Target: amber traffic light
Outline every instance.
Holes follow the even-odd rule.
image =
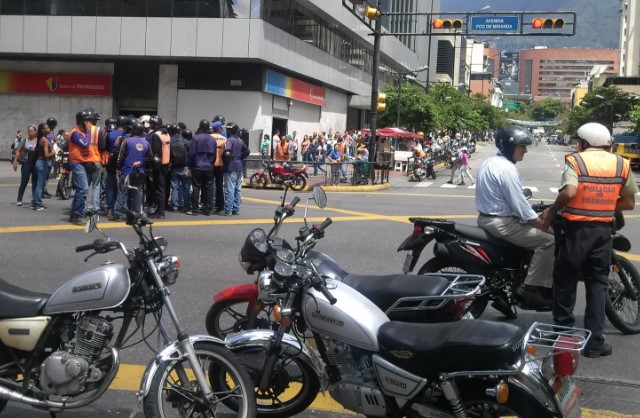
[[[381,92],[377,93],[377,111],[381,112],[386,110],[386,101],[387,95],[384,93],[379,93]]]
[[[463,25],[463,21],[460,19],[436,19],[432,21],[432,25],[433,29],[444,30],[450,30],[452,29],[457,30],[462,29]]]
[[[564,29],[565,20],[562,18],[534,18],[532,21],[532,29]]]
[[[375,20],[379,18],[381,14],[380,10],[376,8],[369,6],[368,5],[365,9],[365,13],[364,11],[366,17],[372,20]]]

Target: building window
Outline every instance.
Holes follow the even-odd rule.
[[[172,0],[147,0],[147,16],[152,17],[166,17],[171,16],[172,8]]]
[[[127,17],[146,17],[146,0],[123,0],[122,7],[122,16]]]
[[[5,15],[24,15],[24,0],[2,0],[0,10],[0,14]]]
[[[99,0],[97,7],[97,16],[122,16],[122,0]]]
[[[48,15],[48,0],[30,0],[25,2],[25,8],[24,15]]]
[[[197,17],[198,9],[198,0],[173,0],[173,17]]]

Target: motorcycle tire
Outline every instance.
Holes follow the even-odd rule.
[[[433,178],[435,181],[436,177],[436,173],[437,172],[433,171],[431,173],[432,180]]]
[[[59,192],[59,195],[62,200],[68,200],[71,196],[72,189],[73,187],[71,183],[71,179],[69,175],[65,174],[60,177],[57,188]]]
[[[257,189],[264,188],[266,185],[266,180],[264,177],[257,174],[253,174],[250,178],[249,184],[251,188]]]
[[[208,334],[224,340],[228,334],[239,332],[248,329],[249,317],[248,313],[249,305],[249,301],[245,299],[232,299],[213,304],[206,315],[205,324]],[[270,311],[263,310],[255,320],[254,326],[251,328],[258,329],[272,329],[272,324],[276,322],[272,320]]]
[[[235,416],[239,418],[253,418],[256,413],[256,403],[252,381],[247,371],[238,360],[231,351],[222,346],[210,342],[200,341],[193,344],[195,353],[212,389],[216,394],[214,402],[209,404],[201,396],[201,392],[193,376],[187,359],[183,358],[167,361],[161,364],[154,377],[148,394],[143,400],[143,410],[145,418],[164,418],[178,414],[182,416],[216,416],[220,413],[224,416]],[[228,409],[224,403],[234,399],[235,410]],[[221,378],[224,382],[224,386],[220,384]],[[224,393],[220,390],[224,388]]]
[[[271,376],[270,387],[265,391],[257,389],[263,374],[263,368],[266,361],[264,348],[258,347],[241,347],[233,351],[235,356],[248,371],[254,382],[257,406],[257,417],[282,418],[294,416],[302,412],[308,408],[318,395],[320,387],[320,381],[312,367],[300,357],[292,357],[282,352],[280,357]],[[234,400],[230,399],[225,403],[229,408],[235,409]],[[226,389],[223,386],[213,390]],[[224,382],[223,378],[218,380]]]
[[[291,190],[296,191],[301,191],[305,189],[306,185],[306,180],[304,176],[300,175],[295,175],[294,177],[295,181],[291,186]]]
[[[429,260],[422,266],[418,272],[421,275],[427,273],[451,273],[474,274],[468,271],[463,265],[464,264],[448,259],[435,257]],[[471,314],[475,320],[479,318],[486,309],[489,299],[489,294],[487,293],[475,298],[464,313],[465,314]]]
[[[640,274],[633,264],[625,258],[617,255],[617,265],[613,265],[610,273],[609,280],[608,296],[605,302],[605,313],[610,322],[619,330],[625,334],[636,334],[640,333]],[[623,282],[626,279],[635,293],[635,302],[629,295],[629,291]],[[625,277],[621,277],[624,273]]]

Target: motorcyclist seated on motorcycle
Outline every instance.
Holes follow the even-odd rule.
[[[479,213],[477,225],[494,236],[517,246],[534,251],[524,283],[516,289],[516,294],[540,304],[540,309],[551,304],[551,295],[554,247],[554,237],[549,228],[545,228],[543,221],[530,205],[523,194],[519,173],[515,165],[518,161],[522,161],[528,145],[533,144],[533,138],[528,131],[518,126],[513,125],[501,128],[496,134],[495,140],[496,146],[499,150],[498,154],[485,160],[480,167],[477,178],[475,196],[476,208]],[[502,312],[510,308],[497,299],[492,306]]]
[[[426,156],[426,154],[419,143],[413,148],[413,154],[414,158],[419,159],[424,159]]]

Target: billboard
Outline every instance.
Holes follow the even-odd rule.
[[[519,86],[518,79],[519,81],[519,52],[503,51],[500,54],[498,78],[502,86],[503,94],[518,94]]]
[[[111,96],[111,89],[112,79],[111,75],[89,74],[42,73],[4,72],[0,72],[0,93],[24,93],[43,94],[66,95],[107,96]]]

